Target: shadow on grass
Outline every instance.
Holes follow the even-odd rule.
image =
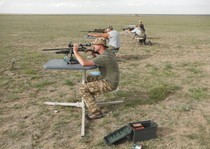
[[[139,90],[133,89],[135,90],[129,91],[119,91],[115,93],[114,97],[112,97],[111,101],[124,100],[124,103],[118,105],[122,105],[126,107],[133,107],[131,108],[138,106],[138,105],[153,104],[157,103],[164,100],[169,96],[175,92],[176,90],[180,89],[179,87],[172,85],[167,85],[161,84],[163,85],[156,86],[152,88],[148,91],[147,92],[143,92]]]

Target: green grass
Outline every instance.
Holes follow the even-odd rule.
[[[70,80],[66,80],[65,83],[65,85],[67,85],[71,87],[72,87],[76,84]]]
[[[178,89],[179,89],[179,87],[171,85],[161,84],[159,85],[154,87],[150,90],[149,91],[149,96],[151,100],[152,103],[157,103],[157,102],[165,99],[168,95],[172,93]]]
[[[34,85],[35,88],[40,89],[47,87],[46,86],[54,84],[54,82],[52,81],[45,80],[45,81],[37,83]]]
[[[189,94],[193,99],[198,100],[204,99],[208,97],[208,93],[207,90],[208,92],[207,88],[202,88],[196,87],[194,88],[190,88],[189,90]]]

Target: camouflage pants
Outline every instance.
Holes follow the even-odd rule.
[[[80,93],[85,102],[86,105],[90,113],[95,113],[100,111],[100,107],[97,104],[95,99],[95,95],[102,94],[106,92],[112,91],[113,89],[112,84],[105,80],[100,80],[100,77],[98,76],[93,76],[89,75],[88,77],[87,75],[87,82],[84,84],[82,84],[79,90],[80,90]]]

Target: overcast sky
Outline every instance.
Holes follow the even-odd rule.
[[[9,13],[44,14],[210,14],[210,0],[0,0],[0,13]]]

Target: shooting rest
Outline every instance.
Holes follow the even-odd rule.
[[[77,70],[81,70],[83,71],[82,80],[82,84],[84,84],[86,79],[86,71],[89,70],[98,68],[95,66],[85,66],[85,67],[79,64],[68,64],[62,59],[52,59],[54,60],[49,60],[43,67],[46,69],[56,69]],[[60,102],[44,102],[44,104],[51,105],[70,106],[82,108],[82,113],[81,136],[83,137],[85,134],[85,103],[83,99],[81,100],[83,101],[74,103]],[[101,105],[110,104],[115,104],[124,102],[122,101],[113,101],[111,102],[105,102],[97,103],[97,104]]]

